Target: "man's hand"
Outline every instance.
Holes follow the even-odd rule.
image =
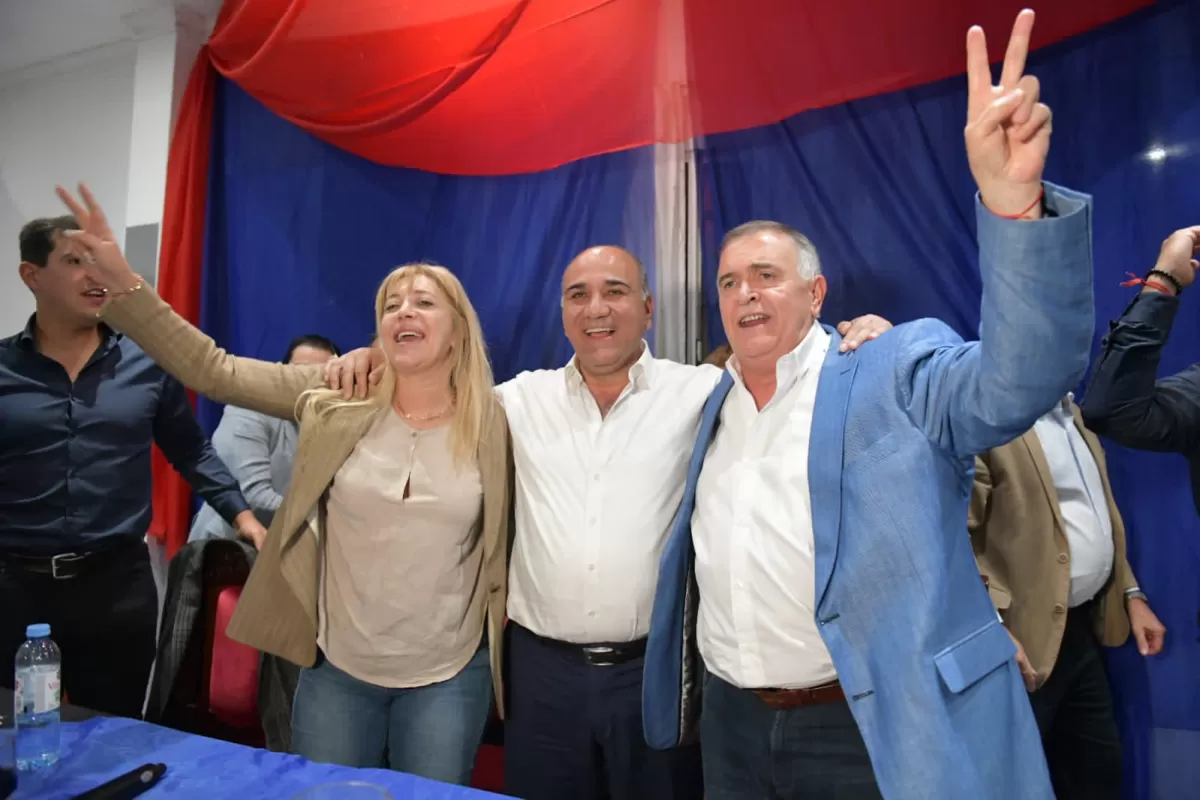
[[[1200,269],[1200,261],[1196,260],[1200,252],[1200,225],[1177,230],[1163,241],[1158,260],[1155,265],[1154,269],[1168,274],[1175,278],[1183,288],[1194,283],[1197,269]]]
[[[355,349],[341,357],[330,359],[325,365],[325,381],[328,388],[341,391],[344,399],[364,399],[367,395],[370,385],[377,385],[383,375],[385,363],[382,350],[377,347]]]
[[[267,529],[263,527],[252,511],[247,510],[238,514],[233,521],[233,526],[239,537],[252,542],[257,550],[261,550],[267,536]]]
[[[868,314],[856,318],[852,321],[844,321],[839,323],[836,329],[843,339],[839,347],[840,353],[855,350],[864,342],[872,340],[893,327],[892,323],[885,319],[876,315]]]
[[[1008,45],[999,85],[993,85],[984,31],[975,25],[967,33],[968,118],[964,133],[969,164],[985,206],[996,215],[1037,219],[1041,217],[1041,205],[1037,202],[1042,189],[1042,177],[1051,135],[1051,111],[1045,104],[1039,102],[1040,86],[1036,77],[1023,74],[1034,22],[1034,11],[1026,9],[1017,16]]]
[[[1165,641],[1166,629],[1145,601],[1139,598],[1129,598],[1126,605],[1131,627],[1141,656],[1157,655],[1162,651]]]
[[[1021,644],[1009,630],[1008,632],[1017,650],[1016,659],[1027,691],[1032,693],[1037,687],[1038,675],[1028,658]]]

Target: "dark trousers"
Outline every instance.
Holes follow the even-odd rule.
[[[266,749],[276,752],[291,753],[291,718],[294,700],[302,669],[297,665],[273,654],[261,653],[258,694],[259,717],[263,729]]]
[[[113,715],[140,718],[155,654],[157,594],[145,542],[136,541],[112,551],[93,565],[81,566],[78,575],[64,580],[26,570],[18,560],[0,556],[0,685],[12,689],[14,682],[14,657],[24,639],[27,624],[50,623],[51,637],[62,653],[62,686],[71,704]]]
[[[643,657],[614,666],[588,665],[561,644],[548,642],[512,622],[508,623],[507,716],[505,727],[505,793],[528,800],[698,800],[703,796],[698,746],[662,751],[651,749],[645,742],[641,716]]]
[[[1115,718],[1110,687],[1093,626],[1091,602],[1069,610],[1063,638],[1054,668],[1045,684],[1031,695],[1031,703],[1042,736],[1055,793],[1059,800],[1120,800],[1122,779],[1121,746]]]
[[[877,800],[881,797],[864,741],[845,700],[785,710],[773,710],[750,690],[740,689],[709,673],[705,680],[701,724],[704,781],[707,800]]]

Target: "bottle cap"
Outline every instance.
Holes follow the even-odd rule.
[[[50,636],[51,630],[50,625],[45,623],[29,624],[26,629],[26,635],[28,639],[41,638],[45,638]]]

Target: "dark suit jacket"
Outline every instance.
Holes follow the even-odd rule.
[[[1121,445],[1136,449],[1183,454],[1188,459],[1194,500],[1200,512],[1200,362],[1175,375],[1156,381],[1162,349],[1168,337],[1180,301],[1176,297],[1157,292],[1143,292],[1136,297],[1104,339],[1102,351],[1081,407],[1086,424],[1093,431]]]

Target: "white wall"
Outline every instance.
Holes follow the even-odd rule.
[[[166,170],[170,141],[172,97],[174,91],[176,40],[175,34],[165,34],[138,43],[133,80],[132,122],[129,143],[130,160],[126,214],[128,227],[161,222],[166,182]]]
[[[131,44],[107,49],[99,56],[72,64],[66,71],[51,71],[0,83],[0,336],[7,336],[23,327],[34,306],[32,296],[18,278],[18,233],[24,222],[36,217],[66,213],[53,191],[57,182],[69,187],[84,179],[104,204],[119,241],[125,234],[137,46]]]

